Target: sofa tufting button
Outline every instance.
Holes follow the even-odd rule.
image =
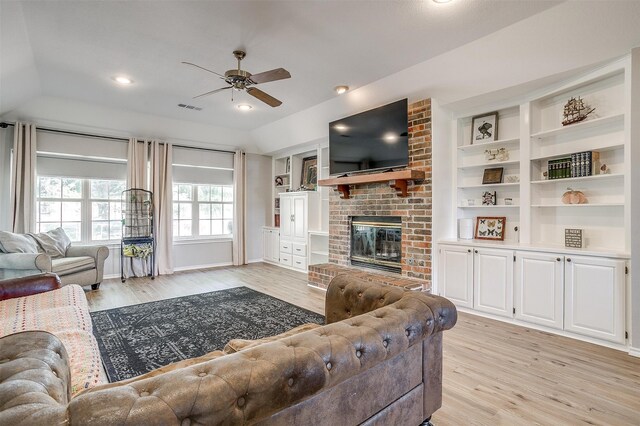
[[[56,371],[52,371],[52,374],[56,377],[58,377],[58,375]]]
[[[426,323],[429,327],[431,325],[432,321],[431,317],[430,319],[429,317],[426,321]]]
[[[383,345],[386,349],[387,348],[389,343],[388,344],[388,340],[383,340]]]
[[[191,420],[188,418],[186,418],[182,420],[181,425],[182,426],[190,426],[191,424]]]
[[[346,314],[350,316],[351,315],[351,311],[349,309],[348,311],[347,309]]]
[[[407,337],[410,336],[411,332],[410,329],[406,329],[406,335]]]
[[[238,397],[237,403],[238,407],[242,407],[246,404],[244,403],[246,402],[244,397],[240,397],[239,399]]]
[[[381,303],[384,303],[384,298],[381,298],[379,299]]]
[[[208,373],[202,372],[201,372],[197,375],[200,377],[205,377],[207,374]]]
[[[293,378],[289,378],[288,381],[288,386],[291,386],[289,387],[293,386],[294,382],[294,379]]]
[[[358,295],[358,297],[362,297],[362,292],[359,292]]]
[[[140,395],[141,397],[145,397],[150,395],[150,393],[146,391],[144,391],[140,393]]]
[[[356,357],[360,358],[362,356],[362,352],[359,350],[357,350],[356,353]]]
[[[329,370],[331,370],[332,366],[331,362],[327,362],[326,364],[326,368]]]

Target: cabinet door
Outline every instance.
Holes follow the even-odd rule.
[[[509,250],[483,249],[474,249],[474,307],[476,310],[506,317],[513,317],[513,252]]]
[[[306,241],[307,229],[306,222],[307,218],[306,205],[306,196],[297,196],[292,198],[292,211],[293,215],[292,230],[292,234],[293,238]]]
[[[275,263],[279,261],[279,243],[280,239],[279,236],[279,232],[275,230],[273,230],[271,236],[271,242],[270,240],[271,247],[272,259]]]
[[[262,235],[263,239],[263,260],[271,260],[272,256],[271,249],[271,239],[270,235],[271,231],[266,229],[263,229]]]
[[[591,257],[567,256],[565,260],[565,330],[593,337],[618,343],[624,343],[624,327],[625,309],[624,305],[625,263],[621,260]]]
[[[464,307],[473,308],[473,260],[472,249],[468,247],[442,245],[439,252],[440,256],[439,282],[439,287],[441,295],[449,299],[456,305],[460,307]]]
[[[292,234],[292,218],[293,214],[292,207],[292,197],[286,196],[281,195],[280,208],[280,239],[290,239]]]
[[[515,305],[515,318],[525,321],[558,329],[563,329],[563,307],[564,257],[552,254],[531,252],[516,252],[515,279],[514,285]]]

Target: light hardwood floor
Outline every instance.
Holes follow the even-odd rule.
[[[579,341],[460,312],[458,324],[445,333],[444,351],[443,407],[434,414],[433,421],[437,426],[454,425],[570,425],[585,424],[608,425],[640,425],[640,360],[622,352]],[[87,293],[90,309],[94,311],[234,287],[243,285],[319,313],[324,311],[324,292],[306,286],[306,275],[270,265],[259,263],[241,267],[229,267],[178,273],[153,280],[146,278],[129,279],[123,284],[119,279],[105,280],[99,290]]]

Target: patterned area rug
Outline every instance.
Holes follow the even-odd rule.
[[[109,380],[113,382],[137,376],[176,361],[203,355],[212,351],[221,349],[232,338],[257,339],[279,334],[299,325],[312,322],[324,324],[323,316],[245,287],[238,287],[230,289],[101,311],[91,313],[95,335]]]

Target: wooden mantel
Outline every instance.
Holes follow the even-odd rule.
[[[407,184],[408,181],[423,180],[425,177],[425,171],[406,169],[405,170],[348,176],[325,179],[319,181],[318,186],[334,186],[341,194],[341,199],[349,199],[350,193],[350,185],[385,182],[389,182],[389,185],[397,191],[397,195],[401,197],[408,197]]]

